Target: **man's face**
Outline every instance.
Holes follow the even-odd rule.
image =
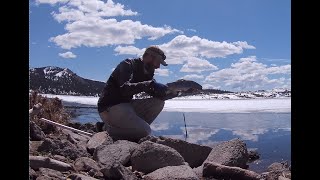
[[[148,68],[155,70],[156,69],[160,68],[160,63],[161,65],[160,60],[161,62],[160,58],[162,57],[151,55],[150,56],[151,60],[147,62]]]
[[[160,67],[160,61],[159,56],[153,56],[153,61],[152,62],[154,70],[155,69],[161,68]]]

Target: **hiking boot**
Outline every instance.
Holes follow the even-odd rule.
[[[102,132],[103,130],[104,122],[97,122],[95,126],[96,128],[97,133],[98,132]]]

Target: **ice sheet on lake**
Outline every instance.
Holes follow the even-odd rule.
[[[291,112],[291,98],[281,98],[259,99],[212,99],[208,100],[204,99],[186,99],[175,99],[167,100],[164,107],[163,111],[188,112],[209,112],[226,113],[235,112],[239,113],[262,112]],[[66,102],[83,104],[86,105],[95,106],[97,105],[98,97],[79,96],[61,95],[41,94],[51,98],[56,97]]]

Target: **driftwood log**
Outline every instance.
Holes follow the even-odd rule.
[[[50,120],[44,118],[40,118],[40,120],[52,125],[60,127],[66,129],[76,132],[87,135],[91,136],[94,134],[90,133],[80,130],[64,125]],[[42,105],[43,104],[39,103],[35,105],[34,105],[32,109],[29,110],[29,117],[32,116],[33,116],[39,113],[42,107]]]
[[[53,169],[59,171],[64,171],[73,170],[74,168],[70,165],[66,163],[54,159],[48,158],[50,157],[36,156],[29,156],[29,164],[32,169],[46,168]]]

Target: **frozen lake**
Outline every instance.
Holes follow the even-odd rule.
[[[248,148],[256,148],[260,155],[260,159],[254,162],[249,164],[249,169],[259,172],[265,171],[269,165],[275,162],[287,161],[291,165],[291,98],[274,98],[266,99],[262,98],[252,99],[200,99],[203,97],[191,97],[183,99],[175,99],[167,100],[163,110],[151,125],[152,135],[182,139],[190,142],[209,146],[215,143],[232,139],[237,138],[244,140]],[[98,97],[69,96],[59,95],[44,95],[50,97],[57,97],[63,100],[64,105],[76,115],[72,120],[81,123],[94,123],[101,121],[96,108]],[[186,126],[188,137],[185,137],[185,131],[184,117],[185,115]]]
[[[190,142],[209,146],[220,141],[225,141],[235,138],[239,138],[245,141],[248,148],[256,148],[260,155],[260,159],[254,162],[249,164],[249,169],[259,172],[265,171],[267,167],[274,162],[288,161],[291,165],[291,106],[290,108],[291,99],[270,99],[260,100],[253,99],[249,100],[173,100],[166,102],[165,108],[151,125],[152,135],[182,139]],[[68,109],[74,112],[76,116],[72,120],[83,123],[91,122],[94,123],[100,120],[95,104],[79,104],[70,102],[66,102],[65,106],[74,106]],[[185,133],[187,129],[188,137],[186,138]],[[185,115],[186,128],[184,122]]]

